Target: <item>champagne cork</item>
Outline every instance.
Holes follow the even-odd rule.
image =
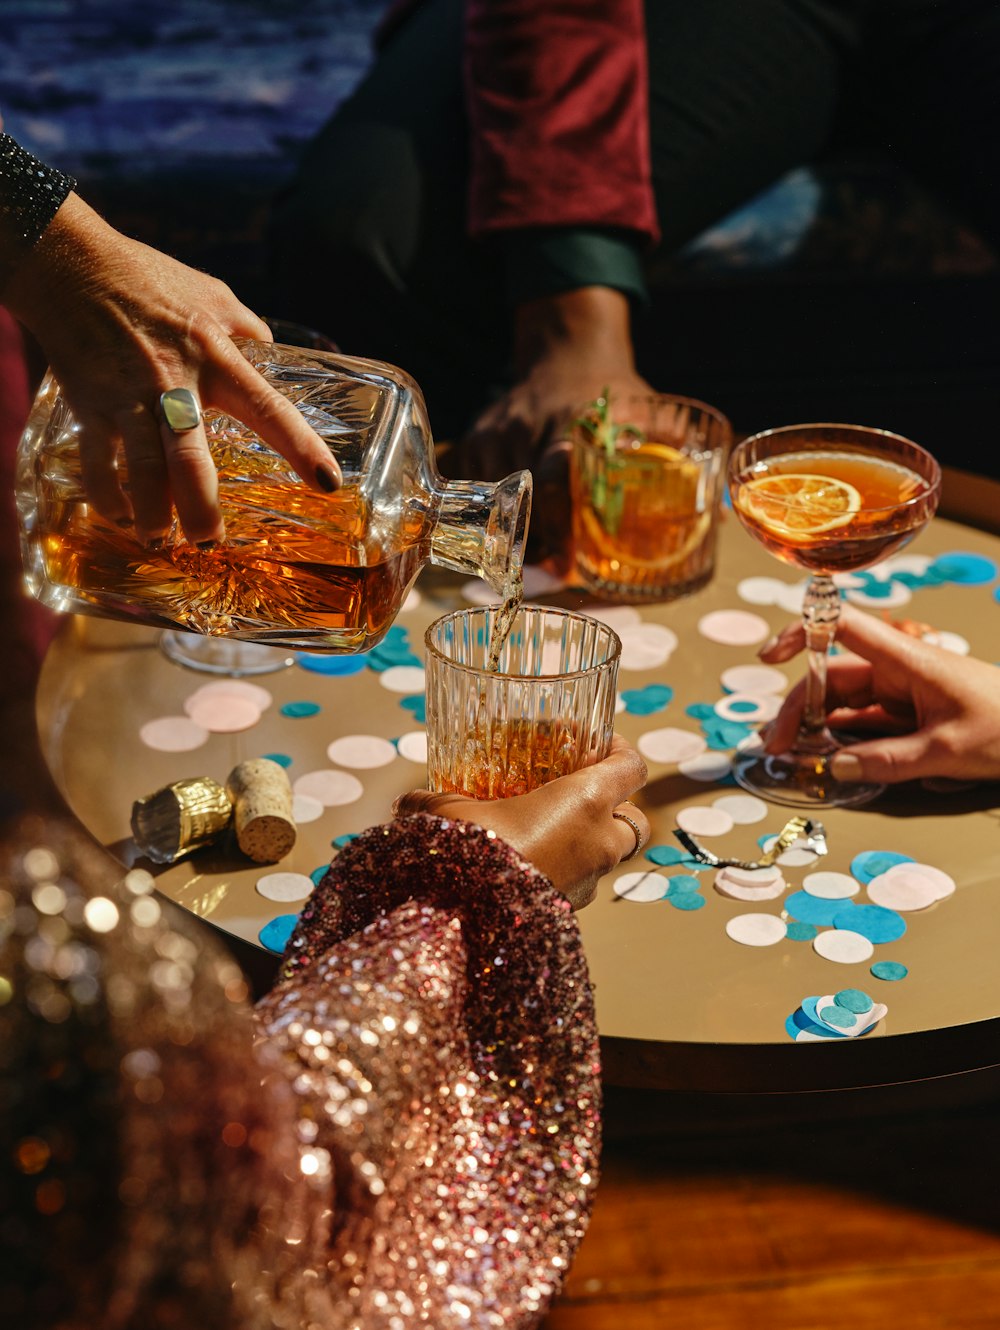
[[[136,801],[132,807],[131,822],[134,839],[140,852],[155,863],[170,863],[212,841],[229,826],[233,810],[229,795],[217,782],[207,777],[195,777],[176,782]]]
[[[286,772],[280,765],[266,758],[253,758],[241,763],[230,772],[226,787],[234,807],[234,822],[238,845],[242,852],[257,863],[275,863],[290,852],[296,840],[296,828],[292,813],[292,791]]]

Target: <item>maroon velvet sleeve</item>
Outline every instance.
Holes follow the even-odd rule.
[[[583,226],[626,228],[651,241],[658,238],[649,149],[648,78],[642,0],[473,0],[467,0],[465,70],[471,136],[470,231],[475,237],[519,227]]]

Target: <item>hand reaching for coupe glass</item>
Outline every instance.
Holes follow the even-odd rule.
[[[854,734],[871,732],[875,737],[843,746],[832,758],[831,769],[836,780],[893,783],[932,777],[979,781],[1000,780],[1000,667],[957,655],[911,636],[848,605],[843,606],[836,638],[851,654],[838,654],[829,661],[827,680],[827,721],[831,727]],[[791,690],[779,714],[763,737],[769,754],[787,751],[798,730],[806,698],[806,684],[804,680]],[[806,647],[804,625],[796,622],[760,651],[761,658],[771,664],[786,662]]]

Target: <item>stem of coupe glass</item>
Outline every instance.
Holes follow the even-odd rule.
[[[827,662],[840,613],[840,592],[828,574],[814,574],[810,580],[802,607],[808,653],[808,673],[806,683],[806,698],[799,734],[795,745],[796,751],[825,757],[839,746],[826,725]]]

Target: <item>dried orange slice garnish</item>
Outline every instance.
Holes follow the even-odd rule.
[[[767,475],[748,480],[739,489],[736,501],[750,519],[766,529],[786,537],[801,538],[828,532],[848,524],[861,507],[861,495],[855,487],[842,480],[811,473],[788,473]]]

